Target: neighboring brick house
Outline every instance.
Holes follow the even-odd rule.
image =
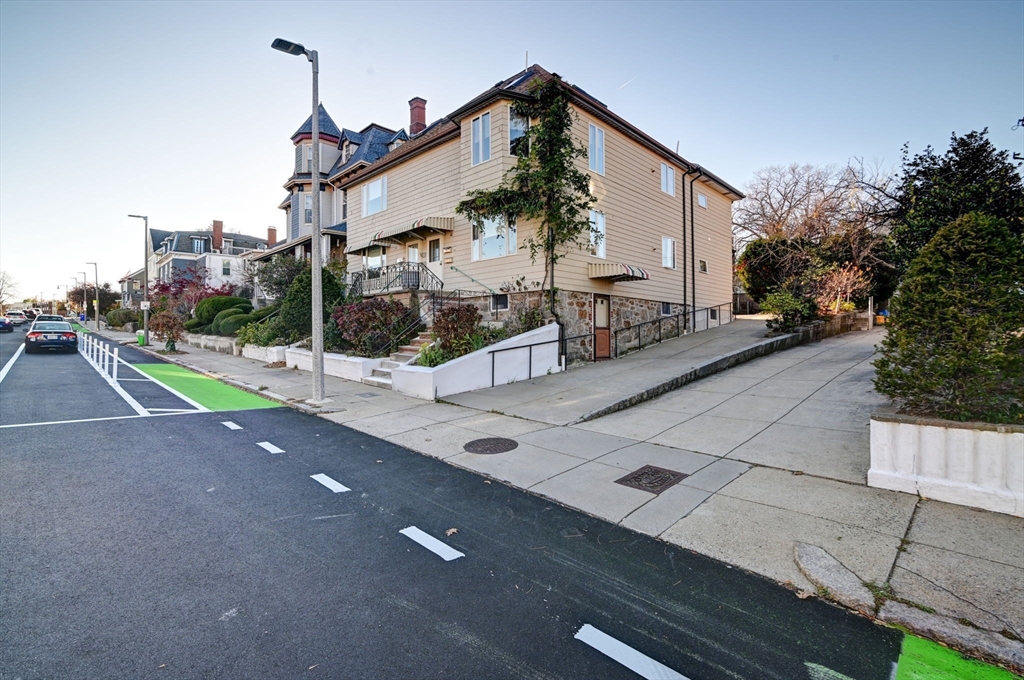
[[[224,233],[222,221],[214,219],[211,230],[193,231],[165,231],[150,229],[150,238],[152,249],[148,265],[151,281],[171,281],[175,271],[186,271],[193,266],[203,268],[207,275],[207,283],[214,288],[229,284],[240,286],[245,284],[245,255],[253,251],[264,251],[268,242],[262,238],[234,233]]]
[[[536,65],[498,84],[428,127],[425,123],[425,100],[412,99],[410,135],[390,140],[388,152],[366,166],[340,166],[328,176],[330,191],[344,197],[349,275],[368,294],[394,294],[398,289],[437,287],[487,292],[485,308],[498,320],[538,293],[517,293],[514,282],[522,277],[527,284],[544,279],[544,262],[532,262],[524,243],[537,225],[490,222],[474,226],[454,210],[472,189],[493,189],[517,162],[517,143],[529,123],[513,114],[513,103],[527,97],[533,79],[549,80],[554,76]],[[563,83],[577,118],[574,133],[589,150],[589,157],[580,160],[580,169],[590,173],[595,198],[590,222],[605,236],[587,251],[571,253],[557,263],[555,278],[566,337],[595,333],[598,357],[609,355],[609,338],[614,330],[697,309],[690,316],[697,328],[731,321],[732,277],[731,203],[743,197],[737,189],[642,132],[578,87]],[[389,276],[390,269],[422,274]]]

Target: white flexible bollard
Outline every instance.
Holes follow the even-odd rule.
[[[113,356],[112,379],[115,384],[117,381],[118,366],[119,356],[119,348],[115,348],[113,352]]]
[[[101,343],[101,358],[102,370],[105,377],[107,376],[108,368],[108,363],[109,347],[106,343]]]

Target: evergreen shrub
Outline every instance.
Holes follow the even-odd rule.
[[[1006,221],[972,212],[938,230],[912,262],[889,308],[891,316],[876,365],[875,389],[889,397],[906,413],[933,416],[954,420],[979,420],[992,423],[1024,423],[1024,238],[1012,233]]]

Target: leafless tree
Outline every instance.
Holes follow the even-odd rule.
[[[805,238],[815,242],[843,229],[849,224],[859,222],[861,217],[857,178],[849,167],[800,165],[794,163],[788,166],[770,166],[757,171],[753,179],[745,189],[746,197],[735,206],[733,213],[734,237],[739,250],[753,239],[774,237]]]
[[[14,300],[16,293],[17,284],[13,277],[6,271],[0,271],[0,309],[5,308],[8,303]]]

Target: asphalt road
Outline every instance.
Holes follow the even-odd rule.
[[[903,636],[815,599],[801,600],[773,583],[337,425],[285,408],[183,414],[103,420],[31,426],[115,411],[122,400],[82,356],[19,356],[0,385],[0,678],[614,678],[889,679]],[[410,537],[414,527],[460,555],[448,561]],[[0,364],[7,364],[17,334],[0,336]],[[618,649],[640,674],[611,659]]]

